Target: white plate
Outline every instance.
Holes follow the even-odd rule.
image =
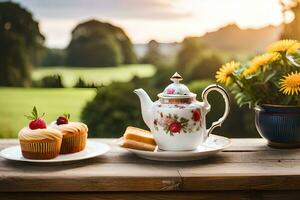
[[[164,151],[157,149],[154,151],[146,151],[127,148],[124,148],[131,152],[142,158],[159,161],[187,161],[203,159],[216,154],[229,146],[230,146],[231,142],[228,138],[211,134],[209,138],[208,138],[206,142],[198,146],[196,150],[190,151]]]
[[[98,142],[88,141],[87,142],[86,148],[82,151],[75,153],[70,154],[60,155],[52,159],[42,160],[27,159],[22,156],[20,145],[9,147],[4,149],[0,152],[0,156],[1,156],[6,159],[16,161],[32,162],[41,163],[49,163],[66,162],[82,160],[91,158],[99,156],[104,154],[110,150],[110,146],[106,144]]]

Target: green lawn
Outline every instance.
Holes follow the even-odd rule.
[[[13,88],[0,88],[0,137],[17,137],[19,129],[27,125],[29,121],[23,116],[31,112],[33,106],[35,105],[41,113],[44,112],[46,113],[45,118],[48,123],[50,123],[55,120],[57,116],[63,113],[71,113],[71,120],[79,120],[81,111],[86,102],[94,97],[95,93],[95,89],[75,89],[71,88],[65,89],[35,89]]]
[[[75,121],[79,120],[82,109],[88,100],[92,99],[95,94],[95,89],[77,89],[73,88],[57,89],[14,88],[8,88],[0,87],[0,137],[16,137],[20,128],[27,126],[28,120],[23,116],[30,113],[34,105],[37,106],[38,110],[46,113],[45,118],[49,124],[59,115],[66,112],[71,114],[71,119]],[[77,81],[80,76],[82,78],[87,82],[107,85],[113,81],[129,81],[135,75],[142,77],[147,77],[152,76],[155,72],[155,68],[151,65],[140,65],[127,65],[115,67],[99,68],[88,68],[66,67],[41,67],[35,70],[32,75],[34,80],[39,80],[46,75],[58,74],[62,75],[65,86],[72,87]]]
[[[151,65],[145,64],[137,64],[133,65],[126,65],[115,67],[90,68],[78,67],[42,67],[38,68],[33,72],[32,76],[33,80],[39,80],[43,77],[49,75],[59,74],[62,76],[63,82],[66,87],[72,87],[77,81],[80,76],[83,79],[88,83],[92,83],[101,84],[107,85],[113,81],[119,81],[126,82],[132,79],[133,76],[136,75],[140,77],[148,77],[152,76],[155,72],[155,67]]]

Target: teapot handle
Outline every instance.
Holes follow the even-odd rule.
[[[211,127],[207,129],[206,133],[207,133],[205,137],[204,136],[204,141],[208,138],[210,134],[213,130],[215,128],[222,125],[222,124],[227,117],[229,113],[230,109],[230,101],[229,96],[225,89],[219,85],[215,84],[212,84],[205,88],[203,92],[202,93],[202,97],[206,111],[210,111],[210,107],[211,107],[207,99],[208,94],[212,91],[216,91],[220,93],[222,95],[225,102],[225,109],[224,113],[222,117],[216,121],[212,123]]]

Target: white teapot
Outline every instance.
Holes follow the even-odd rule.
[[[176,72],[170,79],[174,82],[167,86],[162,93],[158,93],[159,100],[153,102],[148,95],[143,89],[137,89],[133,91],[139,96],[141,104],[142,116],[144,121],[151,131],[157,144],[159,149],[169,151],[179,151],[194,150],[207,139],[214,128],[221,125],[228,115],[230,109],[229,96],[225,89],[216,84],[210,85],[202,92],[203,103],[196,100],[197,95],[189,91],[186,85],[179,83],[183,78]],[[225,101],[225,111],[222,117],[218,121],[214,122],[210,128],[206,130],[206,115],[210,110],[211,107],[207,100],[208,93],[214,90],[222,94]]]

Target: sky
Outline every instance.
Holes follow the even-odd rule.
[[[200,36],[207,32],[216,30],[231,23],[235,23],[241,28],[259,28],[270,25],[279,25],[283,20],[279,0],[12,0],[33,13],[34,18],[39,21],[41,31],[46,38],[46,46],[53,48],[63,48],[67,46],[70,41],[72,29],[79,23],[91,19],[97,19],[103,21],[109,22],[121,27],[129,36],[134,43],[146,43],[152,39],[162,42],[181,42],[185,36]]]

